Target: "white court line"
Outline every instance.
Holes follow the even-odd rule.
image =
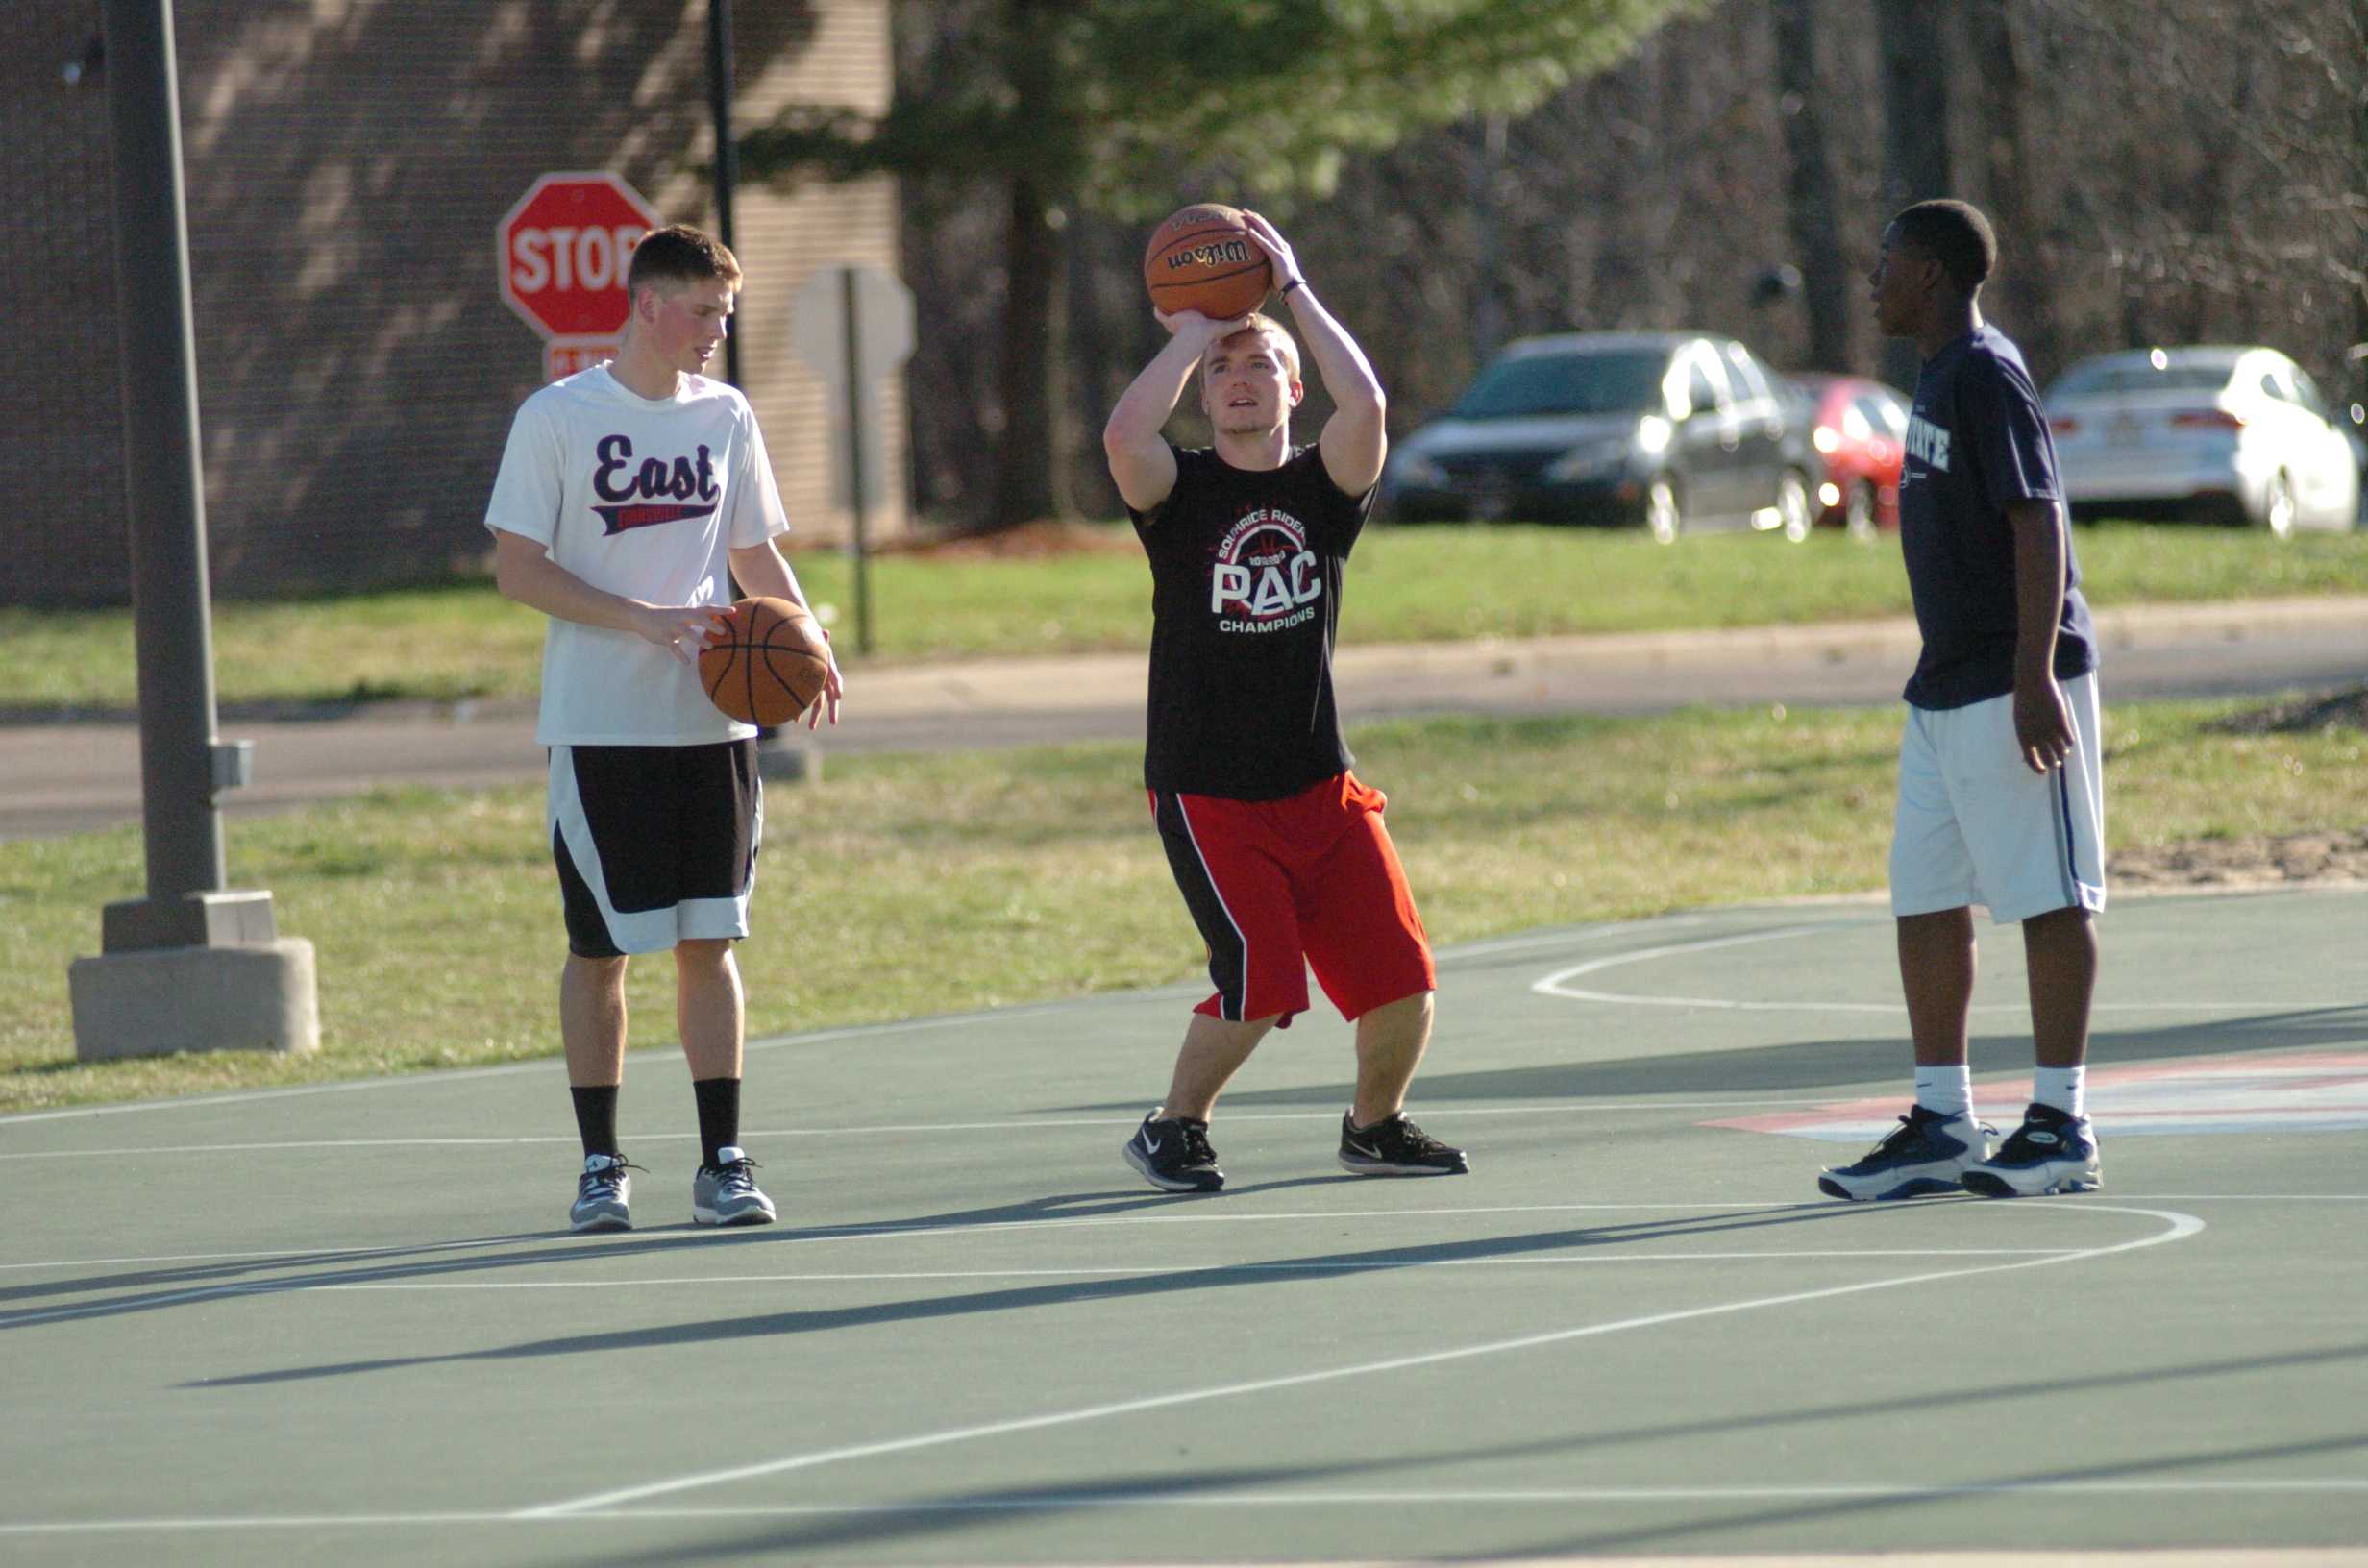
[[[256,1090],[38,1112],[0,1115],[0,1127],[58,1120],[261,1102],[297,1097],[557,1071],[557,1059],[546,1057],[527,1062]],[[961,1013],[761,1037],[745,1042],[746,1052],[974,1025],[979,1019],[1027,1017],[1096,1007],[1121,997],[1147,999],[1174,995],[1200,995],[1206,988],[1194,982]],[[1616,922],[1560,933],[1522,936],[1442,949],[1436,957],[1443,966],[1506,951],[1592,943],[1652,925],[1699,923],[1707,917],[1691,915]],[[678,1055],[674,1047],[645,1047],[647,1054]]]
[[[851,1459],[868,1458],[1229,1398],[1378,1375],[1560,1344],[1624,1332],[1898,1287],[2097,1259],[2188,1238],[2207,1228],[2201,1218],[2170,1211],[2136,1210],[2108,1205],[2057,1206],[2039,1212],[2049,1214],[2135,1214],[2164,1222],[2165,1229],[2135,1240],[2057,1256],[1936,1271],[1666,1311],[1366,1362],[1133,1399],[788,1456],[760,1462],[677,1477],[521,1509],[523,1517],[549,1517],[605,1507],[731,1482],[817,1468]]]
[[[1202,1213],[1053,1217],[1037,1220],[856,1225],[809,1236],[770,1238],[766,1244],[778,1245],[967,1234],[971,1232],[1082,1225],[1235,1223],[1305,1219],[1331,1222],[1354,1219],[1595,1211],[1802,1209],[1841,1206],[1794,1200],[1718,1200],[1714,1201],[1537,1205],[1383,1211]],[[184,1254],[66,1259],[0,1263],[0,1272],[262,1260],[364,1260],[386,1255],[455,1251],[538,1242],[553,1245],[584,1244],[587,1238],[555,1231],[525,1236],[371,1247],[235,1250]],[[2368,1193],[2115,1193],[2122,1203],[2368,1203]],[[1899,1210],[1853,1209],[1850,1213],[1897,1213]],[[696,1245],[712,1237],[681,1237],[678,1245]]]
[[[1922,1249],[1824,1249],[1653,1254],[1574,1255],[1492,1259],[1429,1260],[1398,1262],[1288,1262],[760,1274],[562,1281],[400,1282],[320,1286],[330,1291],[378,1291],[614,1289],[760,1284],[1002,1279],[1006,1278],[1132,1277],[1288,1272],[1334,1273],[1447,1268],[1515,1267],[1726,1261],[1797,1262],[1813,1260],[1980,1256],[2031,1257],[2076,1253],[2078,1248],[1930,1248]]]
[[[1899,1485],[1825,1484],[1433,1490],[1177,1493],[1163,1490],[1047,1493],[994,1499],[870,1503],[828,1503],[585,1509],[558,1515],[482,1511],[229,1516],[135,1519],[0,1522],[0,1537],[217,1531],[422,1528],[457,1525],[560,1526],[608,1523],[998,1512],[1097,1507],[1323,1507],[1621,1504],[1873,1500],[2007,1495],[2142,1496],[2195,1494],[2292,1495],[2368,1493],[2368,1479],[2296,1477],[2160,1481],[2050,1481]],[[2274,1561],[2281,1554],[2274,1551],[2251,1555]]]
[[[579,1134],[541,1136],[303,1139],[0,1152],[0,1162],[330,1149],[432,1147],[507,1147],[580,1144]],[[1136,1118],[1131,1111],[1120,1116],[1038,1117],[1022,1113],[1002,1120],[895,1124],[862,1127],[752,1129],[742,1132],[742,1139],[872,1137],[890,1134],[938,1135],[960,1132],[1010,1133],[1068,1127],[1133,1128]],[[1542,1100],[1509,1106],[1452,1106],[1454,1116],[1502,1116],[1827,1106],[1831,1095],[1801,1098],[1754,1097],[1696,1100]],[[1338,1109],[1305,1112],[1227,1112],[1226,1124],[1271,1121],[1338,1121]],[[636,1132],[622,1139],[627,1143],[695,1141],[697,1132]]]
[[[207,1531],[420,1528],[458,1525],[541,1526],[605,1523],[1037,1511],[1057,1508],[1421,1506],[1619,1504],[1878,1500],[2005,1495],[2144,1496],[2191,1494],[2279,1495],[2368,1492],[2368,1479],[2302,1477],[2214,1480],[2031,1482],[1914,1484],[1782,1484],[1701,1486],[1295,1492],[1208,1492],[1184,1495],[1163,1490],[1047,1493],[996,1499],[867,1503],[828,1503],[585,1509],[558,1515],[458,1511],[0,1522],[0,1537]],[[2281,1554],[2274,1551],[2251,1554],[2272,1561]]]
[[[1532,992],[1564,999],[1640,1006],[1677,1007],[1745,1012],[1804,1011],[1905,1016],[1904,1002],[1758,1001],[1726,998],[1614,992],[1569,985],[1570,980],[1626,965],[1768,941],[1819,934],[1833,930],[1833,925],[1801,925],[1671,944],[1609,955],[1554,971],[1532,983]],[[2334,1001],[2314,1001],[2287,996],[2272,1001],[2237,1000],[2201,1001],[2093,1002],[2090,1009],[2095,1013],[2263,1012],[2353,1008],[2363,1005],[2357,995]],[[1973,1013],[2028,1013],[2027,1001],[1972,1005]]]
[[[960,1237],[975,1233],[1143,1225],[1230,1224],[1303,1220],[1335,1221],[1591,1212],[1760,1210],[1764,1211],[1838,1209],[1838,1205],[1796,1200],[1741,1200],[1712,1203],[1576,1203],[1408,1209],[1362,1209],[1351,1212],[1232,1212],[1058,1216],[1008,1220],[856,1224],[796,1235],[767,1237],[766,1245],[794,1245],[913,1237]],[[574,1246],[602,1244],[599,1240],[567,1232],[404,1246],[254,1251],[0,1263],[0,1271],[270,1258],[344,1260],[411,1252],[430,1253],[537,1242]],[[691,1246],[705,1238],[680,1236],[675,1244]],[[218,1286],[224,1293],[275,1286]],[[1846,1213],[1872,1215],[1887,1211],[1860,1208]]]

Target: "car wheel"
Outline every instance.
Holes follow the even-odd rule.
[[[1804,542],[1809,536],[1813,522],[1807,482],[1799,472],[1788,469],[1780,476],[1776,493],[1776,510],[1784,537],[1793,543]]]
[[[2273,536],[2280,539],[2289,538],[2294,529],[2298,508],[2290,477],[2282,470],[2272,477],[2264,497],[2261,521]]]
[[[1844,526],[1848,537],[1863,543],[1872,543],[1878,532],[1876,518],[1877,502],[1874,487],[1870,482],[1860,482],[1850,487],[1845,503]]]
[[[1681,499],[1675,481],[1666,475],[1656,477],[1650,483],[1645,500],[1643,520],[1652,539],[1663,544],[1673,544],[1683,531],[1684,521]]]

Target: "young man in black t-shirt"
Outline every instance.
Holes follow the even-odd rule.
[[[1464,1153],[1437,1142],[1402,1115],[1404,1095],[1430,1037],[1436,973],[1425,934],[1382,818],[1385,797],[1354,778],[1336,713],[1330,668],[1344,565],[1369,511],[1386,450],[1384,393],[1358,347],[1314,298],[1289,246],[1263,217],[1247,214],[1337,407],[1314,448],[1290,445],[1289,417],[1303,396],[1295,344],[1279,324],[1262,314],[1218,323],[1191,311],[1158,317],[1172,338],[1121,397],[1103,431],[1110,470],[1147,551],[1155,582],[1145,779],[1169,862],[1208,949],[1216,992],[1195,1010],[1167,1094],[1122,1149],[1126,1160],[1157,1188],[1214,1192],[1224,1185],[1206,1133],[1215,1099],[1267,1032],[1306,1008],[1308,968],[1355,1029],[1358,1083],[1341,1130],[1340,1164],[1360,1175],[1439,1175],[1467,1171]],[[1187,383],[1196,378],[1214,449],[1179,451],[1161,434]]]
[[[1878,323],[1887,334],[1914,338],[1922,356],[1900,486],[1902,548],[1924,648],[1908,688],[1889,884],[1915,1062],[1915,1103],[1899,1127],[1859,1162],[1823,1172],[1819,1189],[1844,1199],[1902,1198],[1961,1189],[2001,1197],[2094,1189],[2101,1180],[2097,1141],[2084,1106],[2084,1061],[2099,952],[2092,916],[2104,908],[2101,743],[2094,632],[2065,527],[2050,430],[2018,349],[1982,319],[1976,299],[1997,250],[1987,219],[1961,201],[1929,201],[1905,208],[1887,230],[1872,284]],[[2035,1043],[2035,1094],[2020,1126],[1993,1155],[1969,1097],[1968,1017],[1975,973],[1974,903],[2023,930]]]

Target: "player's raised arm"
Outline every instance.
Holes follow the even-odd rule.
[[[1280,297],[1290,304],[1307,353],[1336,407],[1320,434],[1319,446],[1328,475],[1341,491],[1361,496],[1378,481],[1387,453],[1386,396],[1375,373],[1349,332],[1320,304],[1299,267],[1294,252],[1269,220],[1254,212],[1244,213],[1245,223],[1271,257]]]
[[[1105,423],[1103,444],[1112,478],[1127,505],[1138,512],[1150,512],[1166,500],[1176,479],[1175,455],[1161,432],[1196,370],[1207,346],[1239,324],[1230,322],[1213,322],[1194,311],[1156,315],[1172,336],[1121,396]]]

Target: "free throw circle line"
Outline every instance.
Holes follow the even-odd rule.
[[[1571,986],[1571,980],[1631,964],[1750,943],[1824,933],[1831,926],[1800,925],[1676,943],[1601,957],[1551,972],[1531,984],[1533,993],[1571,1000],[1610,1004],[1738,1011],[1812,1011],[1823,1014],[1849,1013],[1905,1016],[1905,1003],[1816,1000],[1744,1000],[1729,998],[1629,993]],[[2286,1011],[2357,1006],[2356,998],[2329,1002],[2285,998],[2275,1001],[2251,1000],[2115,1002],[2093,1002],[2091,1012],[2163,1013]],[[2028,1002],[1974,1004],[1970,1012],[2026,1014]]]
[[[794,1455],[750,1464],[680,1476],[520,1509],[520,1518],[558,1517],[732,1482],[874,1458],[1183,1406],[1389,1373],[1539,1348],[1621,1333],[1899,1287],[2092,1260],[2186,1239],[2207,1228],[2200,1218],[2174,1211],[2134,1209],[2116,1205],[2055,1206],[2047,1213],[2132,1214],[2163,1222],[2161,1231],[2129,1241],[2053,1256],[1931,1271],[1654,1313],[1284,1376],[1215,1385]]]

